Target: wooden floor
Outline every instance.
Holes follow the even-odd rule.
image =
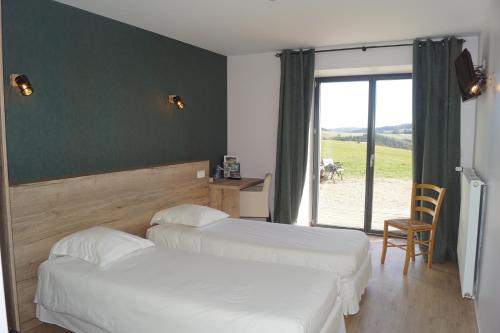
[[[382,241],[382,237],[371,237],[371,247],[373,266],[373,275],[368,287],[362,299],[360,312],[352,317],[347,323],[347,333],[371,332],[376,333],[392,333],[409,332],[422,333],[426,332],[435,333],[477,333],[473,305],[472,301],[466,300],[461,298],[458,272],[456,264],[434,264],[431,270],[427,268],[422,258],[417,257],[416,264],[411,264],[406,278],[402,274],[404,262],[404,251],[396,248],[389,248],[387,254],[385,265],[380,265],[380,257]]]

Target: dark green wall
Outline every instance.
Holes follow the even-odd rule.
[[[226,74],[226,57],[109,19],[51,1],[43,0],[2,0],[3,42],[7,140],[10,182],[16,183],[69,176],[118,170],[183,161],[209,159],[214,163],[225,154],[227,137]],[[9,73],[27,73],[36,92],[30,97],[23,97],[8,85]],[[182,111],[167,112],[167,101],[168,94],[182,95],[187,107]]]

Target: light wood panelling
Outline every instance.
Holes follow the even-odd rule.
[[[209,189],[209,206],[216,209],[222,210],[222,200],[223,194],[221,189],[214,187],[210,186]]]
[[[98,225],[107,226],[144,237],[150,219],[155,212],[163,208],[185,203],[208,204],[208,178],[196,178],[196,171],[203,170],[208,174],[209,168],[208,161],[196,162],[79,177],[25,184],[10,187],[12,226],[19,316],[22,330],[28,332],[40,324],[35,318],[33,299],[36,288],[36,277],[39,264],[46,259],[53,244],[63,237],[74,232]]]
[[[240,179],[220,179],[216,180],[212,183],[210,183],[210,187],[217,188],[221,188],[236,189],[240,190],[243,189],[259,184],[263,182],[263,179],[259,178],[242,178]]]
[[[231,216],[231,217],[238,218],[240,217],[240,191],[237,189],[232,189],[225,188],[221,189],[222,195],[222,208],[221,210],[225,212]]]
[[[18,296],[19,308],[18,310],[20,318],[30,318],[34,319],[36,315],[35,307],[33,302],[37,284],[37,278],[33,278],[17,283],[18,292]],[[24,321],[21,326],[22,331],[35,325],[35,323]]]
[[[209,193],[210,197],[209,202],[210,207],[224,211],[232,217],[236,218],[240,218],[240,190],[263,182],[263,179],[253,178],[243,178],[238,180],[234,179],[223,179],[217,180],[209,185]]]

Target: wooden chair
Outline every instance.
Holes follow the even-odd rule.
[[[343,180],[343,171],[344,171],[342,162],[334,162],[333,159],[329,158],[323,158],[321,159],[320,168],[320,181],[322,181],[333,180],[335,183],[335,175],[336,175],[341,179],[339,180]]]
[[[381,258],[381,264],[384,264],[387,250],[388,247],[397,247],[406,251],[405,263],[403,273],[405,275],[407,275],[410,257],[413,263],[416,256],[425,254],[425,252],[415,253],[415,244],[428,246],[428,267],[432,269],[432,259],[435,242],[435,234],[436,228],[439,218],[441,207],[447,189],[429,184],[414,184],[412,190],[411,218],[407,219],[390,219],[384,221],[384,233],[383,246]],[[389,226],[399,229],[406,234],[407,244],[397,244],[389,242],[387,238],[395,238],[389,237],[388,230]],[[418,219],[417,218],[417,212],[421,214],[427,214],[432,216],[432,223],[430,224]],[[419,240],[414,237],[419,233],[427,233],[430,232],[430,236],[428,240]],[[429,191],[434,192],[435,196],[424,195],[424,191]]]
[[[264,179],[263,185],[258,185],[240,190],[240,217],[245,218],[265,218],[271,223],[271,217],[269,205],[270,188],[272,176],[269,172]]]

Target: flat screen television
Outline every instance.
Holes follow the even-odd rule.
[[[458,83],[461,93],[463,102],[475,97],[481,94],[480,90],[476,93],[472,93],[471,89],[476,83],[476,76],[475,71],[470,52],[465,48],[455,61],[456,72],[457,72]]]

